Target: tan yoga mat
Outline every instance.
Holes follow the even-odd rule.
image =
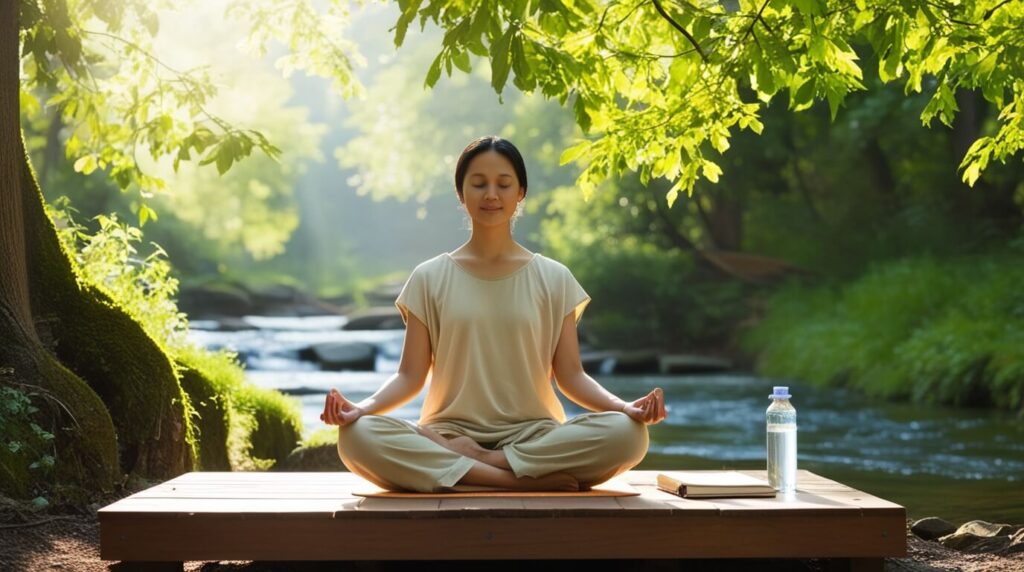
[[[613,479],[594,486],[587,491],[513,491],[484,486],[472,485],[454,485],[451,492],[429,493],[392,491],[374,487],[352,491],[353,495],[365,497],[386,498],[481,498],[508,497],[609,497],[638,496],[642,494],[625,481]]]

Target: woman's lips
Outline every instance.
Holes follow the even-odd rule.
[[[501,210],[501,207],[493,208],[482,207],[482,210],[489,211],[494,211]]]

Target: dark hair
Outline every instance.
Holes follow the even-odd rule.
[[[482,152],[492,150],[499,153],[509,160],[512,164],[520,185],[524,190],[524,198],[527,190],[527,175],[524,161],[518,149],[509,141],[495,135],[479,137],[469,143],[462,152],[457,163],[455,175],[455,184],[458,195],[461,199],[463,195],[463,182],[471,160]]]

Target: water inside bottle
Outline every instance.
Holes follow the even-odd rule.
[[[797,433],[795,424],[768,424],[767,429],[767,468],[769,483],[780,492],[785,492],[795,490],[796,482],[796,461]]]

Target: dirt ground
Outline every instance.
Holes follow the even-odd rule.
[[[10,503],[0,503],[0,571],[27,571],[66,570],[75,571],[103,571],[120,569],[116,562],[99,560],[99,527],[96,510],[118,499],[110,498],[95,503],[88,509],[52,509],[44,514],[27,514]],[[935,542],[923,541],[908,532],[908,558],[886,559],[886,570],[893,572],[953,571],[984,572],[1024,571],[1024,552],[1007,557],[990,554],[968,554],[948,549]],[[827,570],[829,563],[822,560],[737,560],[665,561],[659,560],[619,561],[603,560],[597,567],[595,561],[554,561],[553,566],[564,567],[580,564],[590,569],[652,571],[690,570],[741,571],[800,571],[817,572]],[[408,561],[357,562],[213,562],[190,561],[185,563],[184,570],[208,572],[233,571],[243,572],[284,571],[307,572],[342,569],[375,571],[422,570],[425,563]],[[522,564],[509,561],[457,561],[448,563],[459,569],[479,569],[485,565],[488,570],[521,570]]]

